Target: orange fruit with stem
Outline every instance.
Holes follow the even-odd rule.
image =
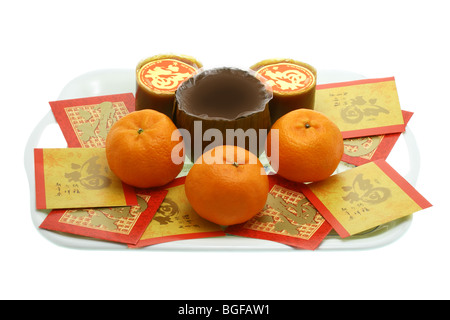
[[[242,223],[252,218],[264,208],[269,190],[269,181],[262,165],[257,156],[245,149],[235,146],[218,146],[204,153],[194,164],[187,175],[185,182],[185,190],[188,201],[196,212],[206,220],[225,226]]]
[[[310,109],[297,109],[286,114],[277,120],[272,126],[267,138],[266,149],[266,154],[270,160],[271,164],[280,176],[292,181],[299,182],[310,182],[323,180],[333,174],[342,158],[344,150],[343,138],[340,130],[337,125],[324,114]]]
[[[180,172],[184,164],[183,142],[181,134],[169,117],[155,110],[146,109],[139,111],[135,111],[128,114],[120,119],[112,125],[107,135],[105,148],[108,164],[112,172],[125,183],[135,187],[146,188],[165,185],[174,179]]]

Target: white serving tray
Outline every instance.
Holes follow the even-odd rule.
[[[49,210],[36,210],[33,148],[66,148],[67,144],[49,106],[49,112],[36,126],[30,136],[26,146],[24,160],[30,188],[30,206],[31,218],[38,232],[52,243],[65,247],[76,249],[117,250],[129,250],[126,245],[68,234],[40,229],[39,226],[48,214]],[[94,96],[135,92],[136,87],[134,70],[122,69],[106,69],[86,73],[74,79],[66,85],[60,94],[57,100],[71,99]],[[272,241],[228,235],[227,236],[201,239],[182,240],[154,245],[138,249],[143,251],[170,250],[177,250],[184,251],[195,250],[262,251],[266,250],[285,251],[303,251],[292,247]],[[346,250],[375,248],[391,243],[402,236],[408,229],[412,221],[412,215],[380,226],[370,231],[343,239],[333,232],[325,238],[317,250]],[[413,185],[416,183],[420,166],[420,159],[417,144],[409,126],[397,142],[387,160],[401,175]],[[336,70],[318,70],[318,84],[356,80],[366,78],[361,75],[349,72]],[[336,172],[347,170],[348,166],[341,164]]]

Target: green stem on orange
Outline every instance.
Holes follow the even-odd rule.
[[[139,134],[143,133],[145,131],[141,128],[139,128],[137,132]]]
[[[233,166],[235,166],[236,168],[240,165],[236,162],[233,162]]]

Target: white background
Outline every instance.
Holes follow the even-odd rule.
[[[0,298],[7,299],[212,299],[389,299],[450,298],[449,232],[448,185],[448,131],[450,100],[449,89],[448,1],[383,1],[261,1],[94,1],[18,1],[0,3],[0,20],[1,142],[1,150]],[[168,52],[192,55],[208,66],[233,66],[245,68],[263,58],[288,57],[307,62],[320,69],[341,69],[373,77],[395,76],[402,108],[415,113],[410,123],[421,154],[421,167],[416,187],[434,206],[415,214],[410,229],[403,237],[384,247],[364,251],[306,252],[195,252],[89,251],[63,248],[44,239],[32,224],[29,206],[30,196],[24,166],[25,145],[33,128],[49,110],[48,102],[56,99],[64,86],[75,77],[90,71],[105,68],[134,68],[138,61],[148,56]]]

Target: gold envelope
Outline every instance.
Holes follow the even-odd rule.
[[[137,199],[134,188],[125,184],[109,169],[104,148],[57,148],[41,149],[34,149],[35,160],[36,204],[37,209],[53,209],[119,206],[137,205]]]
[[[305,185],[303,192],[310,201],[341,237],[347,237],[416,212],[432,205],[420,194],[384,160],[377,160],[332,176],[324,180]]]
[[[405,127],[394,77],[388,78],[368,79],[353,81],[318,85],[316,89],[315,106],[315,110],[323,113],[329,117],[341,130],[344,139],[358,137],[403,132]]]

